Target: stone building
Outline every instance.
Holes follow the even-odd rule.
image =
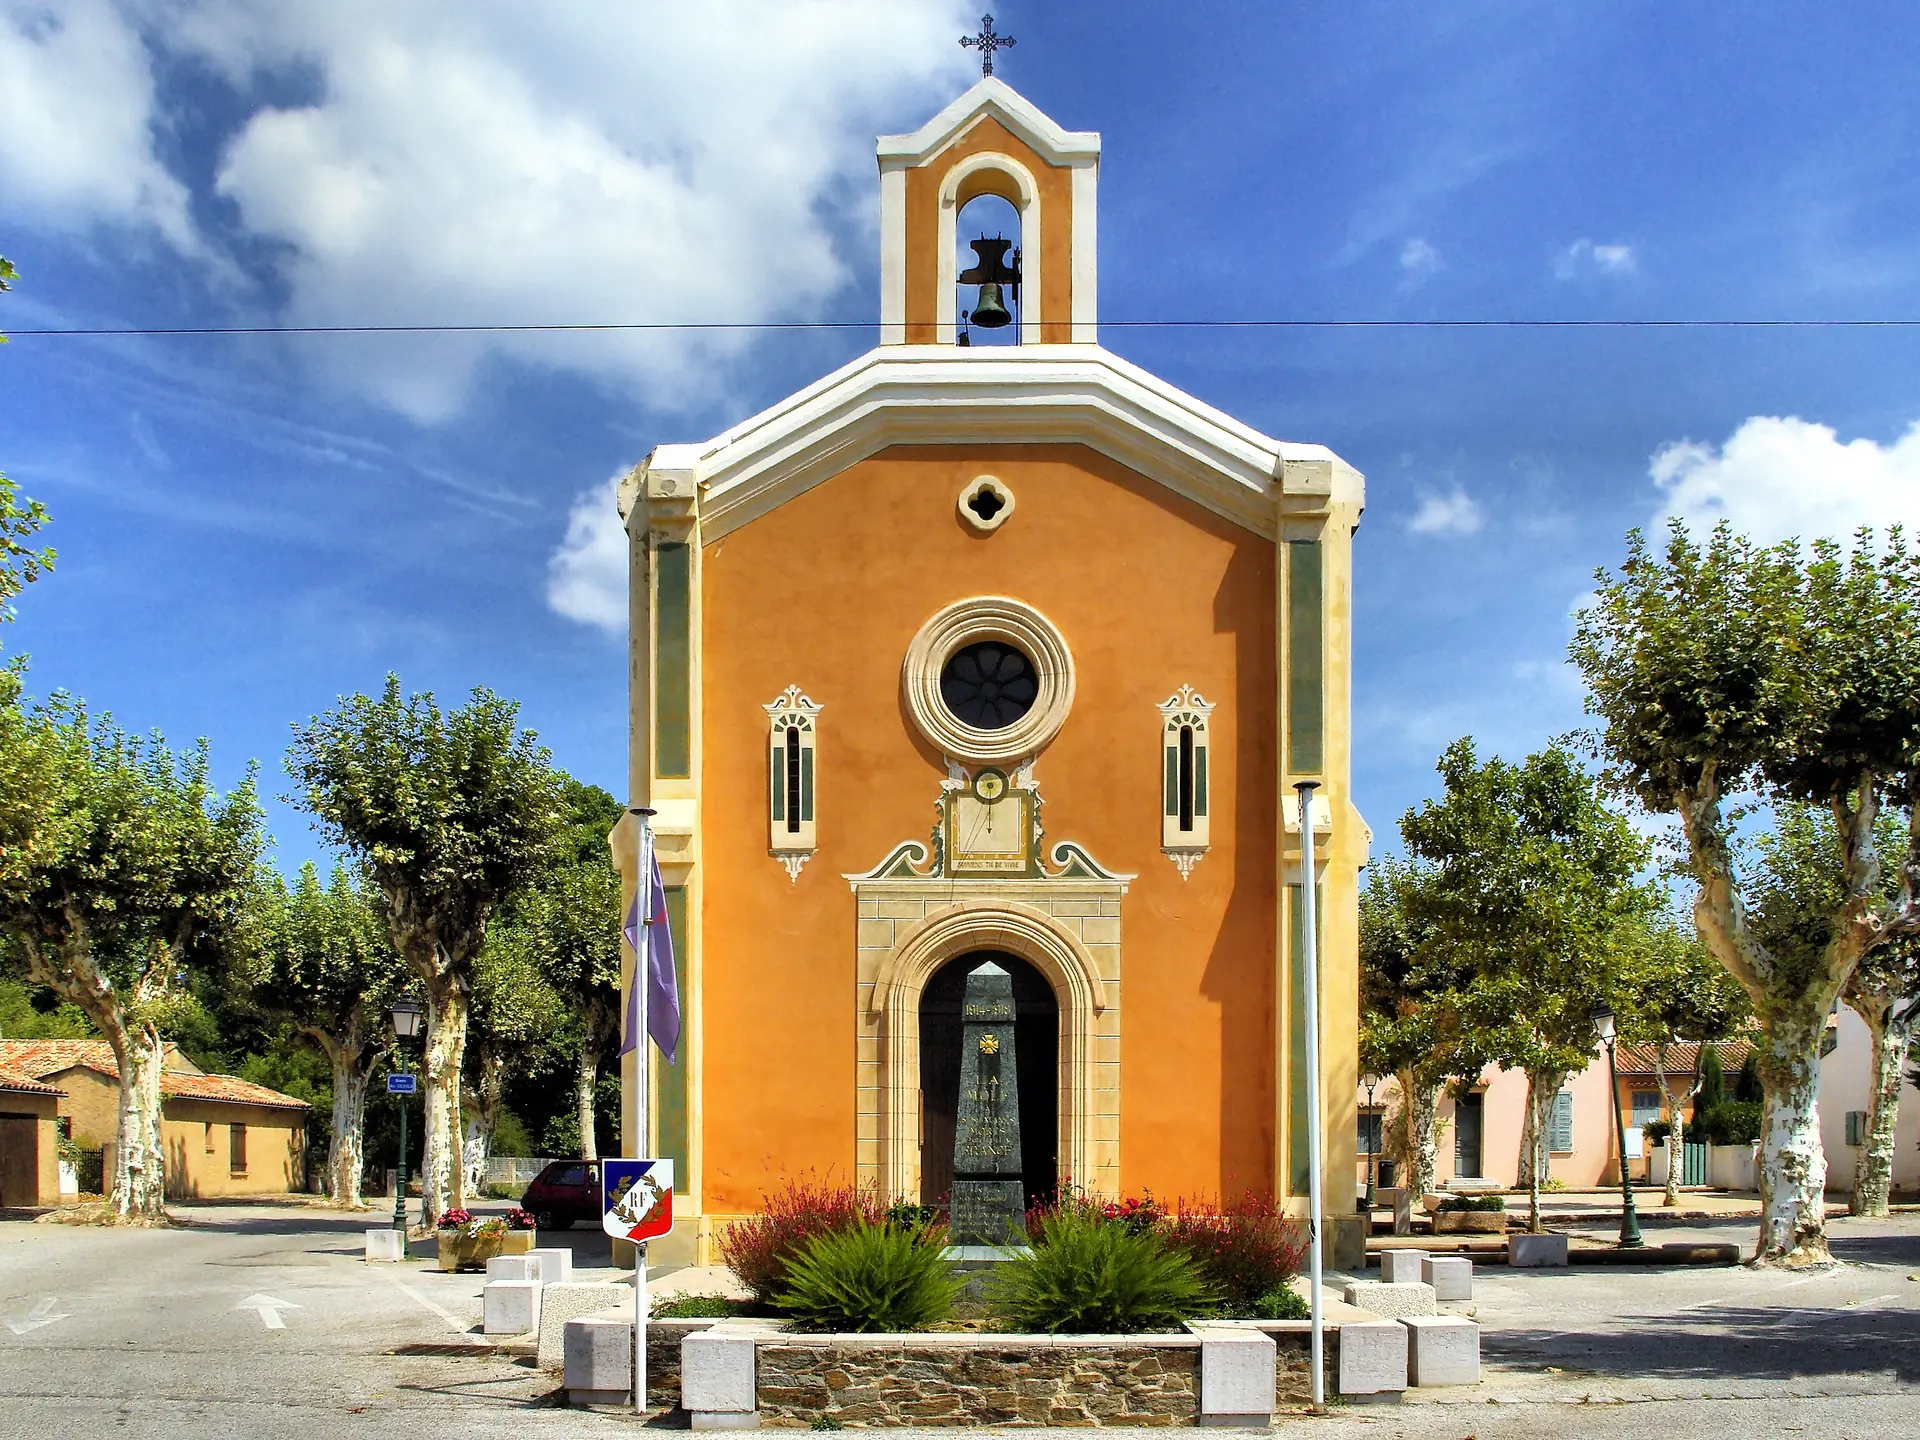
[[[0,1061],[0,1208],[27,1207],[58,1204],[60,1194],[58,1105],[64,1093]]]
[[[710,1255],[712,1234],[783,1176],[826,1172],[936,1204],[949,1183],[964,976],[991,959],[1014,975],[1024,1185],[1036,1199],[1065,1177],[1098,1191],[1198,1197],[1269,1191],[1304,1215],[1308,1182],[1297,779],[1316,779],[1328,1192],[1338,1246],[1358,1245],[1350,1185],[1355,1161],[1357,878],[1369,837],[1349,798],[1351,570],[1363,479],[1325,447],[1270,439],[1099,344],[1097,218],[1100,136],[1065,130],[1002,82],[987,77],[913,134],[880,138],[880,345],[707,442],[658,445],[620,489],[631,552],[631,804],[653,809],[687,1021],[678,1065],[653,1056],[653,1113],[642,1131],[629,1055],[624,1148],[676,1159],[680,1224],[667,1253]],[[632,886],[632,831],[614,835]]]
[[[170,1044],[162,1060],[162,1138],[167,1198],[176,1200],[293,1192],[305,1187],[306,1102],[237,1077],[207,1074]],[[0,1074],[9,1071],[56,1090],[58,1129],[86,1147],[103,1150],[103,1174],[112,1177],[121,1087],[111,1047],[103,1040],[0,1040]],[[0,1093],[0,1110],[11,1109],[15,1096]]]

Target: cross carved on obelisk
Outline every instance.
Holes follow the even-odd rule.
[[[966,48],[980,49],[983,77],[994,75],[994,54],[997,49],[1012,47],[1018,42],[1012,37],[995,34],[993,17],[989,14],[981,18],[981,32],[978,36],[961,38],[959,43]]]

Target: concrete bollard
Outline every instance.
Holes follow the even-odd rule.
[[[1271,1337],[1254,1329],[1223,1328],[1199,1330],[1201,1345],[1201,1400],[1198,1421],[1202,1426],[1269,1427],[1276,1403],[1276,1345]]]
[[[488,1281],[538,1281],[535,1265],[527,1254],[495,1256],[486,1261],[486,1273]]]
[[[1338,1394],[1351,1400],[1399,1402],[1407,1384],[1408,1330],[1397,1320],[1364,1322],[1347,1321],[1340,1326],[1338,1349]]]
[[[608,1317],[582,1316],[565,1321],[563,1347],[564,1381],[569,1405],[625,1405],[631,1397],[633,1335],[631,1322]]]
[[[1406,1236],[1412,1234],[1414,1196],[1405,1187],[1392,1191],[1392,1233],[1396,1236]]]
[[[529,1278],[538,1278],[543,1284],[570,1283],[573,1279],[573,1256],[570,1247],[545,1247],[529,1250],[527,1258],[538,1263],[539,1274]]]
[[[692,1429],[758,1429],[756,1347],[754,1336],[711,1330],[691,1333],[681,1341],[681,1404],[689,1412]],[[1273,1367],[1269,1356],[1269,1374]]]
[[[406,1259],[406,1241],[405,1232],[388,1227],[365,1230],[365,1259],[369,1262],[399,1262]]]
[[[491,1280],[483,1288],[483,1332],[489,1335],[521,1335],[539,1330],[542,1288],[537,1281],[524,1279]]]
[[[1437,1299],[1441,1301],[1463,1301],[1472,1299],[1473,1279],[1473,1261],[1466,1256],[1432,1256],[1424,1260],[1420,1279],[1433,1288]]]
[[[1425,1277],[1422,1271],[1422,1264],[1429,1258],[1427,1251],[1416,1249],[1393,1249],[1380,1251],[1380,1281],[1386,1283],[1425,1283]]]
[[[1408,1361],[1409,1381],[1413,1386],[1425,1388],[1479,1384],[1480,1378],[1480,1329],[1477,1324],[1460,1316],[1413,1316],[1399,1321],[1407,1330],[1409,1340]]]
[[[1423,1283],[1411,1282],[1390,1283],[1363,1281],[1349,1284],[1344,1291],[1345,1303],[1383,1317],[1394,1318],[1411,1315],[1430,1315],[1436,1313],[1436,1297],[1433,1288]]]
[[[1508,1264],[1516,1268],[1561,1267],[1568,1266],[1568,1237],[1563,1234],[1541,1234],[1515,1233],[1508,1238]]]
[[[565,1329],[566,1323],[576,1317],[622,1308],[630,1320],[633,1304],[633,1286],[623,1283],[570,1282],[542,1286],[537,1364],[543,1369],[557,1369],[564,1361]]]

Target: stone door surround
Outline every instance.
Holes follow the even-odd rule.
[[[877,1184],[886,1196],[918,1198],[920,1185],[919,1010],[925,985],[945,963],[969,952],[998,949],[1034,964],[1054,989],[1059,1015],[1059,1137],[1061,1171],[1075,1182],[1105,1194],[1117,1194],[1119,1175],[1120,904],[1126,882],[1106,879],[956,880],[902,877],[857,881],[857,1171],[860,1182]]]

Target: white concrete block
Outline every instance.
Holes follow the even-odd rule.
[[[682,1339],[681,1404],[696,1418],[704,1414],[740,1414],[757,1411],[755,1341],[752,1336],[700,1330]]]
[[[543,1284],[570,1283],[573,1278],[572,1249],[564,1247],[545,1247],[531,1250],[526,1258],[538,1264],[539,1274],[529,1278],[538,1278]]]
[[[1393,1216],[1392,1233],[1396,1236],[1406,1236],[1412,1233],[1413,1210],[1415,1197],[1407,1188],[1397,1188],[1390,1191]]]
[[[571,1405],[616,1404],[628,1401],[631,1397],[633,1340],[631,1323],[609,1318],[585,1316],[568,1319],[563,1330],[564,1383]]]
[[[1202,1424],[1269,1425],[1275,1406],[1276,1345],[1271,1337],[1259,1331],[1224,1328],[1201,1331],[1201,1396],[1200,1415]]]
[[[1397,1399],[1407,1384],[1408,1330],[1398,1321],[1384,1320],[1369,1322],[1345,1322],[1339,1328],[1339,1360],[1338,1391],[1341,1395],[1356,1397],[1376,1396]]]
[[[1563,1234],[1541,1234],[1513,1233],[1508,1240],[1508,1257],[1510,1266],[1528,1268],[1562,1266],[1568,1266],[1568,1237]]]
[[[695,1412],[690,1415],[692,1430],[735,1430],[759,1428],[758,1411],[750,1412]]]
[[[537,1331],[539,1327],[541,1288],[537,1281],[522,1279],[491,1280],[483,1286],[483,1332],[489,1335],[521,1335]]]
[[[369,1262],[400,1262],[406,1258],[406,1240],[404,1232],[389,1227],[365,1230],[365,1259]]]
[[[1435,1292],[1431,1286],[1417,1282],[1398,1282],[1394,1283],[1363,1281],[1349,1284],[1343,1293],[1346,1303],[1383,1317],[1396,1318],[1412,1315],[1431,1315],[1437,1312]]]
[[[543,1286],[537,1362],[542,1369],[557,1369],[564,1361],[565,1325],[573,1318],[623,1306],[630,1318],[633,1304],[633,1286],[623,1283],[570,1282]]]
[[[1478,1384],[1480,1379],[1480,1327],[1474,1322],[1458,1316],[1413,1316],[1400,1321],[1408,1333],[1408,1379],[1414,1387],[1434,1387]]]
[[[490,1258],[486,1263],[486,1274],[489,1282],[511,1280],[522,1281],[531,1280],[537,1282],[539,1277],[534,1273],[535,1267],[529,1255],[503,1255]]]
[[[1473,1262],[1468,1256],[1430,1256],[1423,1261],[1421,1279],[1433,1288],[1437,1299],[1441,1301],[1462,1301],[1472,1299],[1473,1273]]]
[[[1423,1283],[1422,1265],[1428,1258],[1428,1252],[1416,1249],[1396,1249],[1380,1251],[1380,1281],[1386,1283]]]

